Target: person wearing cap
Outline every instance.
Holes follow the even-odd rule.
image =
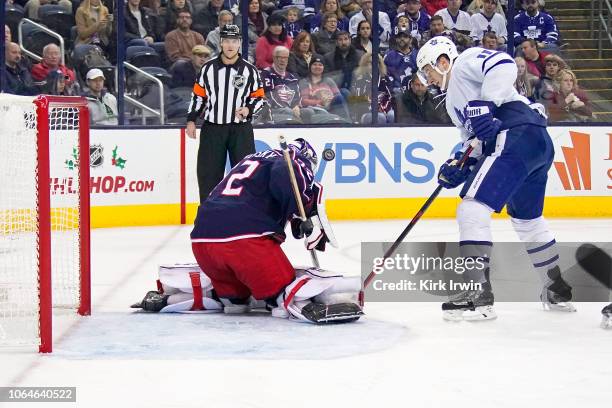
[[[264,69],[271,66],[273,62],[273,52],[276,47],[281,46],[292,49],[293,39],[287,35],[287,32],[284,26],[285,18],[279,14],[271,14],[267,20],[267,28],[257,42],[255,51],[256,61],[255,65],[260,69]]]
[[[422,124],[451,124],[451,120],[446,111],[446,107],[445,103],[428,91],[427,85],[422,83],[416,72],[408,77],[409,81],[402,94],[400,103],[398,103],[397,115],[399,123]]]
[[[205,62],[206,62],[211,58],[212,52],[209,48],[204,45],[195,45],[192,49],[191,55],[189,60],[180,60],[178,61],[170,67],[169,72],[172,76],[172,87],[187,87],[191,88],[197,76]]]
[[[118,125],[118,115],[117,102],[115,97],[104,89],[104,84],[105,78],[103,72],[99,69],[95,68],[88,71],[86,77],[87,84],[89,91],[85,93],[90,113],[90,121],[91,125]]]
[[[416,71],[416,57],[418,50],[412,48],[412,38],[407,30],[399,30],[395,37],[394,47],[386,52],[384,59],[384,63],[387,68],[389,77],[393,79],[392,83],[390,85],[393,90],[396,91],[401,87],[401,83],[404,78],[411,75],[413,71]]]
[[[186,60],[190,59],[193,47],[204,44],[204,37],[198,32],[191,30],[192,20],[191,12],[187,9],[184,9],[178,12],[176,22],[177,28],[167,33],[165,39],[165,49],[168,60],[172,63],[174,63],[181,59]]]
[[[197,173],[200,199],[200,203],[204,202],[212,190],[223,178],[228,153],[232,168],[247,155],[255,152],[254,135],[251,122],[253,115],[260,111],[264,103],[264,89],[259,73],[255,67],[241,57],[240,53],[242,36],[239,27],[233,24],[226,24],[220,32],[220,44],[221,52],[219,56],[210,60],[203,65],[193,86],[193,90],[187,116],[186,136],[196,138],[196,120],[203,116],[204,122],[201,129],[197,161]],[[233,186],[227,186],[230,190]]]

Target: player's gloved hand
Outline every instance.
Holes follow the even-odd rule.
[[[312,234],[313,230],[313,224],[311,218],[304,221],[298,217],[294,217],[290,222],[292,234],[295,239],[299,239],[303,238]]]
[[[461,167],[457,165],[464,152],[460,151],[455,153],[455,157],[446,161],[440,168],[438,175],[438,183],[445,188],[452,189],[462,184],[466,181],[470,174],[473,166],[477,163],[477,159],[472,157],[468,158]]]
[[[311,250],[315,249],[319,251],[325,251],[326,244],[330,241],[324,229],[318,216],[314,216],[309,220],[312,220],[313,228],[312,232],[305,241],[305,246],[307,250]]]
[[[494,141],[496,138],[502,123],[499,119],[494,118],[493,114],[496,107],[494,103],[486,101],[475,100],[469,102],[466,108],[466,118],[470,120],[471,127],[474,134],[478,139],[486,143]]]

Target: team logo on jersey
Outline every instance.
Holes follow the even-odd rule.
[[[104,162],[103,150],[104,150],[102,145],[100,144],[95,144],[90,146],[90,165],[92,168],[101,167]]]
[[[238,74],[236,75],[235,75],[232,81],[233,86],[237,88],[241,88],[245,86],[245,77],[242,75]]]

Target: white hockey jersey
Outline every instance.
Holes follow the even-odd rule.
[[[480,100],[493,102],[496,106],[513,101],[521,101],[529,106],[529,100],[519,94],[514,86],[517,75],[517,67],[511,56],[504,52],[488,50],[480,47],[473,47],[466,50],[456,58],[452,68],[446,95],[446,109],[454,124],[460,129],[464,140],[470,136],[470,130],[465,125],[465,109],[469,101]]]

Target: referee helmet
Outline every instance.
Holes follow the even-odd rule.
[[[240,34],[240,29],[237,25],[233,24],[226,24],[220,31],[220,38],[231,38],[242,39],[241,32]]]

